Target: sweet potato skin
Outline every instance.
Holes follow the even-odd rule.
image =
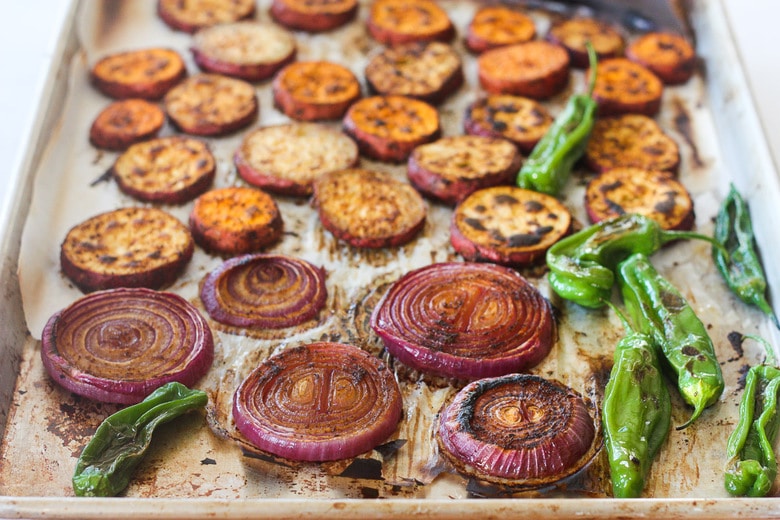
[[[526,42],[534,39],[536,35],[536,29],[533,20],[527,15],[504,6],[496,5],[488,5],[480,8],[469,23],[465,40],[465,44],[468,50],[477,54],[499,47]]]
[[[227,256],[256,252],[274,244],[281,238],[283,230],[282,216],[274,199],[269,195],[260,189],[244,187],[229,187],[209,191],[196,199],[189,217],[189,222],[193,237],[196,243],[209,253]]]
[[[446,12],[434,2],[430,0],[375,0],[371,6],[367,22],[367,28],[370,35],[379,42],[387,46],[391,46],[418,41],[432,41],[449,42],[455,37],[455,29]]]
[[[352,71],[342,65],[325,61],[294,62],[285,67],[275,76],[272,86],[275,107],[291,118],[300,121],[315,121],[340,119],[348,109],[361,95],[360,83]]]
[[[120,287],[144,287],[158,290],[173,283],[189,263],[194,251],[194,242],[188,229],[174,217],[163,211],[155,208],[134,208],[130,207],[102,213],[71,228],[62,243],[60,249],[61,271],[84,293]]]
[[[358,11],[358,0],[322,1],[318,2],[295,0],[273,0],[269,12],[272,17],[279,23],[291,29],[315,33],[329,31],[345,25],[355,18]]]
[[[676,85],[686,83],[694,74],[696,67],[696,59],[695,50],[688,40],[677,34],[658,32],[652,32],[644,35],[633,41],[626,49],[626,58],[645,66],[660,78],[666,85]]]
[[[464,131],[470,135],[474,135],[507,139],[515,144],[522,153],[529,154],[544,135],[554,120],[545,106],[532,99],[513,95],[498,95],[494,94],[478,99],[467,107],[464,118]]]
[[[98,114],[90,128],[89,140],[95,147],[110,150],[124,150],[133,144],[153,137],[160,131],[165,121],[165,114],[157,105],[141,99],[124,99],[112,103]]]
[[[588,68],[589,60],[585,44],[588,40],[593,46],[599,61],[623,55],[625,44],[623,36],[612,26],[603,21],[583,17],[564,20],[552,26],[547,35],[547,40],[562,46],[568,51],[572,66],[578,68]]]
[[[193,33],[202,28],[224,23],[229,23],[249,18],[255,14],[255,0],[189,0],[185,3],[178,0],[158,0],[157,7],[158,16],[172,29],[189,33]]]
[[[425,102],[402,96],[374,96],[359,100],[350,107],[344,118],[343,125],[345,133],[355,139],[362,154],[381,161],[394,162],[405,162],[415,146],[438,139],[441,132],[439,117],[435,108]]]
[[[651,117],[659,112],[664,88],[660,79],[648,69],[639,64],[624,58],[613,58],[600,62],[597,66],[597,77],[592,97],[598,102],[598,115],[605,116],[633,113],[641,114]]]
[[[117,99],[137,98],[151,100],[156,100],[161,98],[175,85],[187,76],[184,60],[175,50],[155,47],[151,48],[120,52],[106,56],[97,61],[90,70],[90,82],[101,92],[110,97]]]
[[[502,47],[488,51],[478,57],[478,75],[480,84],[488,93],[499,94],[511,94],[538,99],[547,99],[562,91],[569,81],[569,55],[562,47],[542,40],[535,40],[530,42]]]

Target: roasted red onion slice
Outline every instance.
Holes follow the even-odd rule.
[[[580,395],[560,383],[529,374],[512,374],[505,376],[474,381],[465,386],[440,413],[437,435],[440,451],[462,472],[484,480],[525,487],[539,487],[551,484],[573,474],[584,466],[593,456],[596,428],[588,406]]]
[[[133,404],[141,401],[151,392],[165,383],[175,381],[191,387],[210,369],[214,354],[213,337],[206,321],[191,304],[176,294],[141,288],[118,288],[89,294],[53,315],[45,325],[42,335],[42,359],[44,366],[54,381],[72,392],[94,400],[125,404]]]
[[[464,379],[477,379],[521,371],[537,364],[549,353],[553,342],[554,323],[549,302],[517,272],[497,265],[480,263],[439,263],[409,272],[394,283],[374,310],[370,325],[383,340],[388,351],[404,364],[434,375]]]
[[[201,288],[200,297],[209,315],[218,322],[238,327],[278,329],[297,325],[315,317],[325,304],[327,296],[324,270],[303,260],[281,255],[255,254],[229,259],[207,276]]]
[[[254,445],[261,450],[287,459],[307,461],[327,461],[349,458],[371,450],[393,433],[402,414],[402,397],[392,371],[377,358],[356,347],[338,343],[320,342],[290,349],[268,359],[251,373],[240,385],[234,397],[233,414],[238,430]]]

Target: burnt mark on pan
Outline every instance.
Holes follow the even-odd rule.
[[[672,103],[674,114],[673,120],[675,128],[682,137],[689,147],[691,151],[691,158],[694,166],[700,169],[705,167],[705,163],[700,154],[696,143],[693,129],[691,116],[684,102],[678,97],[674,97]]]

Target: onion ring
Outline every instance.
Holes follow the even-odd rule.
[[[238,327],[279,329],[294,326],[316,317],[324,306],[327,298],[324,270],[303,260],[287,256],[267,254],[251,254],[230,259],[206,276],[200,292],[200,297],[210,317],[221,323]]]
[[[371,319],[371,326],[384,342],[388,351],[403,363],[432,375],[471,380],[522,371],[539,363],[551,350],[554,333],[554,320],[549,302],[517,272],[501,266],[489,264],[452,262],[431,265],[409,272],[394,283],[374,310]]]
[[[213,337],[206,321],[191,304],[176,294],[141,288],[118,288],[91,293],[51,316],[43,330],[41,355],[44,367],[55,382],[76,394],[99,401],[124,404],[136,404],[161,385],[175,381],[190,387],[210,369],[214,355]]]
[[[391,370],[377,358],[356,347],[339,343],[319,342],[289,349],[268,359],[257,368],[241,383],[234,396],[233,413],[237,428],[249,442],[261,450],[290,460],[309,461],[328,461],[345,459],[359,455],[374,448],[393,433],[402,415],[402,399],[399,387]]]

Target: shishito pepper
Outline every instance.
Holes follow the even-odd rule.
[[[567,237],[554,244],[546,253],[546,261],[550,270],[549,279],[552,289],[561,297],[588,308],[602,308],[610,298],[615,279],[614,271],[620,262],[635,253],[653,254],[668,242],[681,239],[692,238],[714,242],[712,238],[693,232],[664,230],[654,219],[638,214],[627,214],[602,221]]]
[[[751,367],[747,374],[744,393],[740,403],[738,424],[730,436],[727,445],[728,460],[725,471],[725,488],[731,495],[757,497],[766,495],[770,490],[777,475],[777,461],[773,446],[780,426],[780,416],[777,412],[778,391],[780,393],[780,372],[770,346],[761,339],[767,351],[767,359],[763,364]]]
[[[712,255],[717,267],[730,289],[747,304],[754,305],[771,318],[779,328],[778,320],[766,298],[767,282],[755,244],[755,239],[748,204],[732,184],[729,193],[720,208],[715,223],[714,238],[725,247],[725,250],[713,246]]]
[[[658,273],[644,254],[637,253],[622,262],[617,269],[624,303],[639,330],[651,336],[677,377],[677,386],[683,399],[694,408],[693,414],[679,429],[685,428],[698,418],[704,409],[715,403],[723,392],[724,382],[713,344],[704,325],[674,285]]]
[[[583,154],[593,127],[597,108],[597,104],[592,95],[596,79],[597,60],[595,51],[588,41],[587,47],[590,64],[590,76],[587,94],[576,94],[571,97],[564,109],[532,151],[518,173],[516,183],[519,187],[555,196],[560,192],[569,176],[574,164]]]
[[[153,432],[157,426],[188,412],[205,406],[208,400],[206,393],[200,390],[191,390],[179,383],[166,383],[150,394],[144,401],[121,410],[105,419],[97,429],[93,437],[80,455],[72,481],[76,496],[115,496],[127,487],[133,472],[146,452],[150,444]]]
[[[635,498],[641,495],[653,459],[667,438],[671,422],[671,399],[661,371],[655,345],[651,336],[632,329],[625,317],[615,308],[627,334],[615,346],[614,362],[606,388],[602,408],[602,420],[606,450],[608,454],[613,493],[616,498]]]

